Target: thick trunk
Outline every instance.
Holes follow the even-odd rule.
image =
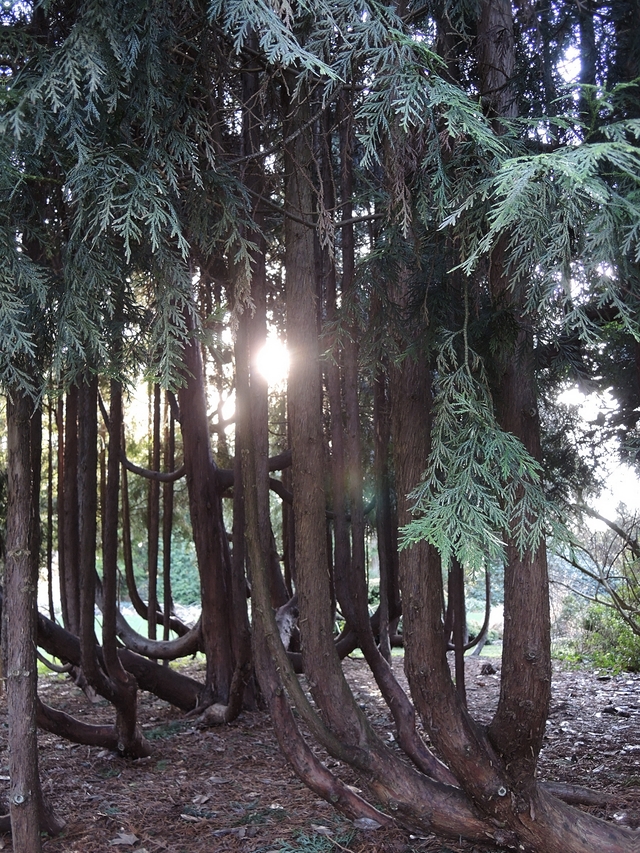
[[[317,296],[313,229],[297,220],[308,216],[313,207],[311,179],[313,158],[306,124],[308,106],[300,106],[296,116],[297,136],[285,153],[286,205],[298,218],[287,218],[285,223],[287,322],[287,337],[291,361],[288,389],[289,417],[294,502],[296,585],[299,603],[303,663],[314,695],[322,695],[321,704],[335,728],[347,734],[348,741],[359,741],[359,725],[354,718],[355,705],[333,648],[333,629],[326,532],[325,461],[321,403],[322,397],[317,320]]]
[[[484,108],[488,116],[495,120],[495,127],[500,130],[500,118],[507,118],[515,116],[517,108],[513,82],[515,67],[515,55],[514,32],[512,6],[509,0],[483,0],[478,28],[478,61],[480,81],[480,92]]]
[[[498,708],[489,730],[492,742],[502,756],[513,784],[524,792],[535,786],[535,768],[544,732],[549,707],[551,679],[549,594],[545,544],[541,544],[535,553],[521,554],[513,542],[508,540],[505,573],[505,619],[501,689]],[[511,313],[520,330],[511,353],[505,354],[496,369],[499,376],[495,399],[498,420],[503,429],[514,434],[534,458],[540,459],[540,428],[538,420],[531,333],[527,326],[521,305],[524,299],[520,286],[512,287],[506,263],[506,236],[493,251],[489,274],[490,293],[496,307]],[[512,9],[507,0],[496,3],[484,3],[478,29],[478,45],[481,86],[488,112],[497,118],[496,128],[500,130],[499,118],[514,116],[516,111],[511,91],[515,62]],[[525,801],[519,809],[527,808]]]
[[[550,700],[551,673],[549,597],[546,550],[543,542],[535,552],[520,554],[516,545],[508,541],[504,591],[505,623],[504,629],[501,690],[498,708],[489,730],[491,738],[514,774],[523,782],[533,783],[536,762],[542,743]],[[539,429],[532,363],[531,345],[527,333],[523,331],[495,395],[499,421],[502,427],[519,438],[534,458],[540,457]]]
[[[286,157],[286,191],[288,208],[298,217],[286,221],[286,259],[287,327],[291,358],[289,385],[289,419],[291,440],[296,546],[297,584],[304,669],[313,695],[331,732],[343,742],[335,753],[351,755],[350,761],[369,776],[369,784],[381,799],[401,813],[416,812],[410,803],[425,796],[432,820],[441,823],[444,797],[452,804],[458,796],[447,786],[441,786],[409,768],[383,746],[368,725],[347,685],[334,648],[325,528],[324,459],[318,337],[313,232],[299,221],[302,214],[312,209],[311,174],[311,154],[303,110],[298,115],[298,133]],[[462,822],[473,821],[461,798],[458,805]],[[321,738],[327,746],[327,735],[322,731]]]
[[[482,732],[469,716],[453,684],[446,655],[446,646],[442,617],[442,574],[439,556],[431,546],[423,542],[401,551],[399,562],[403,609],[405,667],[416,707],[434,743],[461,784],[470,783],[472,796],[480,802],[489,804],[505,784],[498,771],[498,761]],[[430,402],[431,397],[430,372],[426,359],[406,358],[391,376],[394,454],[399,524],[406,524],[411,516],[408,495],[422,476],[429,449]]]

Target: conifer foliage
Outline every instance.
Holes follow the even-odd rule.
[[[548,489],[551,466],[539,400],[576,381],[597,383],[611,343],[636,354],[624,387],[637,389],[640,228],[637,3],[377,2],[370,0],[86,0],[6,1],[1,4],[0,229],[0,385],[9,402],[11,439],[3,639],[5,661],[36,654],[14,621],[27,607],[42,536],[59,555],[60,611],[33,622],[39,645],[68,664],[78,684],[113,703],[114,725],[89,727],[39,703],[32,681],[8,688],[42,727],[136,757],[149,749],[136,722],[136,691],[147,688],[212,725],[229,721],[259,700],[268,704],[285,754],[304,781],[348,815],[547,853],[630,850],[638,838],[630,828],[605,824],[553,797],[535,773],[551,695],[546,536],[557,526],[558,501],[584,489],[569,475],[561,490]],[[467,712],[463,686],[464,569],[504,565],[506,618],[500,703],[485,729]],[[403,759],[373,732],[343,678],[339,657],[360,645],[394,718]],[[202,608],[196,626],[183,625],[172,606],[171,553],[180,502],[198,564]],[[149,455],[144,465],[129,459],[128,393],[143,379],[151,382]],[[129,475],[148,479],[146,596],[134,572]],[[255,364],[269,332],[289,342],[291,366],[287,391],[271,395]],[[14,850],[34,852],[34,820],[52,831],[58,826],[37,792],[29,811],[13,797]],[[49,409],[59,453],[50,445],[49,512],[39,512],[41,439],[26,426],[26,407],[35,425]],[[359,771],[364,794],[357,794],[316,759],[307,737]],[[375,527],[381,580],[379,609],[369,613],[364,540]],[[201,650],[207,660],[202,683],[157,664]],[[389,667],[389,648],[402,613],[408,696]],[[126,597],[148,624],[148,638],[136,633],[119,611],[118,573],[126,580]],[[27,511],[31,559],[16,559],[16,520]],[[20,753],[22,778],[37,778],[36,742]],[[630,457],[638,429],[630,406],[623,450]],[[445,653],[452,635],[458,663],[454,685]],[[232,429],[221,410],[232,390],[235,406]],[[567,82],[567,59],[578,53],[579,68]],[[103,612],[101,638],[93,625],[96,604]],[[306,672],[313,703],[297,681]],[[417,732],[418,716],[434,750]],[[334,637],[337,609],[345,623]]]

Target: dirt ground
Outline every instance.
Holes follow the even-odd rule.
[[[247,713],[229,727],[203,730],[166,703],[144,693],[140,698],[140,721],[154,748],[151,757],[131,763],[101,749],[70,744],[43,732],[40,737],[40,768],[45,792],[67,823],[62,836],[44,842],[45,853],[97,853],[132,850],[138,853],[205,853],[229,851],[236,853],[365,853],[482,853],[479,847],[454,840],[415,836],[401,830],[360,830],[305,788],[282,758],[265,712]],[[640,791],[640,676],[627,674],[611,677],[588,671],[555,668],[551,712],[539,771],[546,780],[564,781],[616,794],[609,806],[590,809],[606,819],[637,826]],[[110,720],[107,703],[93,705],[63,676],[43,677],[40,694],[45,702],[91,722]],[[389,717],[363,660],[345,660],[345,668],[358,700],[383,738],[393,738]],[[488,721],[498,699],[499,673],[482,673],[488,659],[468,658],[467,663],[468,702],[478,720]],[[6,737],[0,747],[0,792],[8,786]],[[358,782],[331,760],[327,761],[350,785]],[[0,836],[0,850],[11,851],[10,836]],[[6,730],[4,700],[0,704],[0,725]],[[394,657],[394,668],[401,673],[402,660]],[[495,847],[481,848],[498,853]]]

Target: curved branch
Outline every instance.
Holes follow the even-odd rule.
[[[38,650],[36,650],[37,659],[42,663],[49,669],[54,672],[61,674],[70,672],[73,668],[73,665],[68,663],[63,665],[58,665],[54,663],[48,659]]]
[[[177,639],[160,641],[147,638],[135,631],[129,624],[119,609],[116,609],[116,634],[128,649],[138,654],[153,658],[171,660],[191,655],[201,650],[201,624],[199,619],[194,627],[181,634]],[[102,585],[97,578],[96,583],[96,602],[99,609],[103,612],[103,604]],[[185,627],[179,620],[175,620],[181,628]]]
[[[186,471],[184,464],[172,472],[159,472],[144,468],[133,463],[127,458],[124,452],[120,452],[120,462],[131,472],[150,480],[155,480],[161,482],[174,482],[181,478],[185,475]]]
[[[199,704],[203,687],[201,683],[168,667],[160,666],[156,663],[127,649],[120,649],[118,653],[122,663],[126,670],[135,676],[139,688],[151,693],[184,711],[190,711]],[[75,666],[81,666],[80,644],[78,637],[55,623],[42,614],[38,614],[38,645],[57,658],[68,661]],[[102,651],[98,646],[98,660],[102,655]],[[3,599],[0,590],[0,605]]]
[[[120,611],[116,611],[117,636],[129,650],[147,657],[164,660],[171,660],[192,655],[202,650],[201,623],[200,619],[185,635],[173,640],[153,640],[145,637],[134,630]]]
[[[280,471],[291,466],[291,450],[286,450],[268,460],[268,471]],[[235,474],[233,469],[217,469],[216,473],[216,477],[218,488],[223,492],[231,488],[234,484]],[[274,479],[270,479],[270,487],[285,501],[292,503],[293,497],[291,492],[284,489],[280,481]],[[271,484],[279,484],[274,487]]]
[[[37,723],[40,729],[56,735],[74,743],[93,746],[98,746],[116,752],[118,751],[118,737],[114,726],[107,724],[88,724],[62,711],[53,708],[45,704],[38,697],[37,702]]]
[[[602,522],[620,537],[630,549],[636,558],[640,558],[640,544],[637,539],[633,537],[629,534],[615,522],[602,515],[595,510],[585,505],[580,505],[578,508],[591,517]]]

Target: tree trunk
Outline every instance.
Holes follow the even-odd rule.
[[[173,610],[173,602],[171,576],[172,537],[173,523],[174,499],[174,486],[172,481],[163,484],[162,496],[163,510],[162,527],[163,549],[163,640],[168,641],[170,634],[170,623]],[[165,410],[167,420],[165,430],[165,452],[164,467],[167,472],[173,471],[175,466],[175,420],[167,399]]]
[[[77,429],[78,391],[77,386],[73,386],[67,391],[64,424],[60,423],[60,432],[64,449],[62,475],[59,479],[59,497],[63,498],[58,504],[59,526],[62,530],[60,576],[62,610],[65,628],[79,635],[80,629],[80,611],[78,567],[79,561],[78,481],[78,458]],[[60,418],[63,413],[60,407]]]
[[[503,757],[513,783],[525,791],[535,785],[535,768],[544,733],[550,700],[551,673],[549,595],[545,544],[541,544],[535,553],[521,554],[513,542],[508,541],[505,571],[505,618],[500,701],[489,731],[492,742]],[[502,428],[518,437],[535,460],[540,458],[540,431],[537,409],[533,356],[533,341],[521,304],[524,299],[521,286],[512,287],[506,262],[506,236],[492,252],[489,280],[492,299],[496,308],[510,312],[519,327],[518,337],[512,349],[496,367],[499,377],[495,399],[498,420]],[[515,116],[516,109],[511,90],[515,64],[512,7],[506,0],[496,3],[484,2],[478,30],[478,41],[481,88],[489,114],[496,119],[496,128],[500,130],[500,118]]]
[[[34,412],[32,403],[20,389],[15,389],[7,403],[8,500],[4,590],[5,600],[2,636],[5,674],[7,685],[7,705],[10,787],[9,801],[14,850],[18,853],[38,853],[41,849],[40,829],[59,830],[62,826],[55,818],[47,820],[40,783],[38,769],[37,725],[37,673],[36,650],[37,585],[38,579],[39,509],[36,499],[39,488],[39,468],[32,468],[34,457],[39,459],[39,450],[34,447],[40,411]]]
[[[148,487],[148,609],[147,613],[148,627],[148,635],[150,639],[156,639],[157,633],[158,593],[157,589],[160,521],[160,483],[154,479],[150,479]],[[161,390],[159,384],[154,384],[150,407],[152,411],[152,445],[150,449],[150,470],[160,471],[161,440],[160,429],[160,402]]]
[[[322,706],[328,710],[331,722],[342,730],[353,727],[346,709],[353,707],[353,699],[340,668],[338,657],[333,650],[333,630],[326,533],[326,503],[324,486],[325,462],[321,404],[322,398],[318,344],[316,271],[313,228],[296,220],[309,216],[314,206],[311,180],[313,158],[306,121],[308,117],[308,103],[296,104],[296,138],[285,152],[285,190],[287,207],[298,219],[287,217],[285,221],[287,336],[291,361],[288,389],[294,503],[296,584],[299,601],[303,664],[315,696],[322,684]]]
[[[202,702],[227,704],[234,670],[231,636],[230,557],[223,519],[221,498],[216,480],[216,466],[211,454],[202,359],[193,316],[187,315],[186,322],[192,335],[184,350],[184,368],[185,384],[179,389],[182,434],[191,520],[200,576],[202,596],[202,633],[206,659],[206,682]]]
[[[119,658],[116,644],[118,552],[118,508],[120,488],[119,478],[123,419],[122,410],[122,388],[118,380],[112,379],[110,385],[110,411],[109,422],[108,463],[104,514],[102,607],[103,629],[103,658],[107,676],[113,688],[116,713],[115,726],[118,752],[138,758],[149,753],[149,748],[137,723],[137,685],[134,677],[126,672]]]
[[[397,618],[400,612],[400,605],[397,578],[397,522],[393,514],[390,491],[389,458],[390,426],[388,400],[385,373],[379,372],[375,379],[374,388],[373,414],[374,420],[374,465],[376,508],[376,525],[380,578],[379,584],[380,610],[379,646],[384,658],[391,662],[391,638],[390,627],[392,620]]]

